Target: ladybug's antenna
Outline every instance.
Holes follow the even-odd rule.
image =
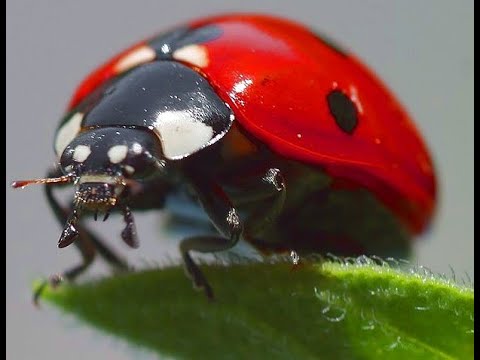
[[[14,188],[23,188],[30,185],[35,184],[45,184],[64,183],[73,182],[74,178],[72,175],[59,176],[61,177],[51,178],[32,179],[28,180],[21,180],[12,182],[11,185]]]

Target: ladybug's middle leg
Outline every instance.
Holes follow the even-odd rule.
[[[197,196],[200,203],[216,228],[220,232],[221,236],[201,236],[191,237],[183,240],[180,245],[180,249],[187,274],[191,277],[195,287],[203,289],[209,299],[213,299],[213,292],[205,277],[199,268],[192,259],[190,255],[190,251],[195,251],[203,253],[209,253],[227,250],[235,246],[239,239],[243,229],[243,226],[237,211],[222,189],[211,180],[197,179],[193,178],[191,184]]]
[[[280,171],[275,168],[270,168],[261,176],[247,180],[242,186],[242,192],[246,191],[248,196],[259,199],[268,199],[266,206],[259,206],[247,219],[244,227],[237,211],[224,191],[212,181],[199,180],[193,175],[192,185],[200,203],[216,228],[222,236],[200,236],[188,238],[182,241],[180,248],[188,274],[191,276],[195,286],[203,288],[208,298],[213,298],[213,292],[206,279],[198,267],[191,258],[189,252],[196,251],[205,253],[223,251],[232,248],[238,241],[241,235],[246,235],[250,233],[259,233],[261,229],[269,226],[277,217],[283,208],[286,195],[286,186],[284,178]]]

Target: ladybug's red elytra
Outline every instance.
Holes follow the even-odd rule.
[[[83,256],[83,262],[61,275],[71,281],[92,262],[95,250],[113,265],[122,268],[128,266],[79,222],[81,214],[121,212],[127,225],[120,235],[129,246],[138,246],[132,209],[165,209],[167,198],[185,197],[204,211],[218,231],[217,235],[200,235],[182,240],[180,249],[186,268],[195,285],[204,289],[208,297],[213,297],[212,289],[191,257],[190,252],[215,252],[230,249],[242,238],[264,252],[295,251],[299,254],[331,252],[340,255],[405,255],[409,251],[410,238],[427,228],[434,210],[436,186],[432,162],[420,135],[406,112],[385,85],[352,54],[334,45],[309,29],[292,21],[265,15],[232,14],[198,20],[174,28],[136,44],[103,65],[84,80],[75,92],[56,134],[54,146],[59,165],[43,179],[15,182],[15,187],[44,182],[49,202],[57,218],[65,226],[57,246],[64,247],[75,242]],[[73,182],[76,192],[70,208],[63,208],[53,194],[53,187]]]

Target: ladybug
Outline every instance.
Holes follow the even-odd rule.
[[[105,218],[113,211],[122,213],[126,224],[120,236],[131,248],[139,245],[132,213],[135,209],[168,209],[169,199],[184,199],[206,212],[218,235],[198,235],[181,241],[180,250],[187,272],[196,287],[203,289],[209,298],[213,297],[212,289],[191,256],[192,252],[210,253],[231,249],[242,238],[265,254],[292,251],[302,254],[330,252],[339,255],[406,256],[409,251],[411,238],[425,229],[431,220],[435,207],[436,183],[432,162],[425,144],[406,111],[380,80],[352,54],[302,25],[282,18],[252,14],[228,14],[193,21],[142,41],[116,56],[88,76],[78,87],[56,132],[54,146],[58,164],[45,178],[14,182],[14,188],[36,183],[45,184],[46,196],[55,215],[64,226],[58,245],[62,248],[74,243],[83,255],[83,263],[62,273],[61,278],[72,280],[92,263],[95,251],[116,267],[127,268],[126,264],[79,221],[82,214],[105,214]],[[69,208],[62,208],[52,189],[66,184],[75,184],[75,196]]]

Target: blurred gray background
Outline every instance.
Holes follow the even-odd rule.
[[[119,342],[91,330],[45,306],[38,310],[32,306],[30,284],[36,278],[62,270],[80,259],[73,247],[62,250],[55,248],[60,230],[48,208],[40,186],[15,192],[7,187],[10,180],[42,176],[54,159],[52,147],[54,131],[64,108],[75,86],[90,70],[122,48],[162,29],[193,17],[226,11],[259,11],[283,15],[304,23],[328,35],[353,51],[377,72],[401,99],[416,120],[432,151],[438,171],[441,198],[438,213],[432,228],[418,243],[416,261],[436,272],[450,273],[450,265],[458,277],[473,276],[474,260],[474,224],[473,220],[474,170],[473,166],[474,132],[474,93],[473,0],[459,1],[422,0],[306,1],[210,1],[101,1],[95,0],[61,1],[7,0],[7,69],[6,154],[7,190],[6,273],[7,359],[125,359],[138,358],[138,353]],[[129,253],[117,237],[109,241],[132,259],[161,259],[166,253],[175,254],[174,240],[159,241],[159,214],[136,216],[142,247]],[[120,232],[121,220],[114,219],[105,224],[96,223],[94,228],[103,234]],[[152,358],[151,354],[143,353],[142,358]],[[105,267],[97,266],[96,271],[105,271]]]

